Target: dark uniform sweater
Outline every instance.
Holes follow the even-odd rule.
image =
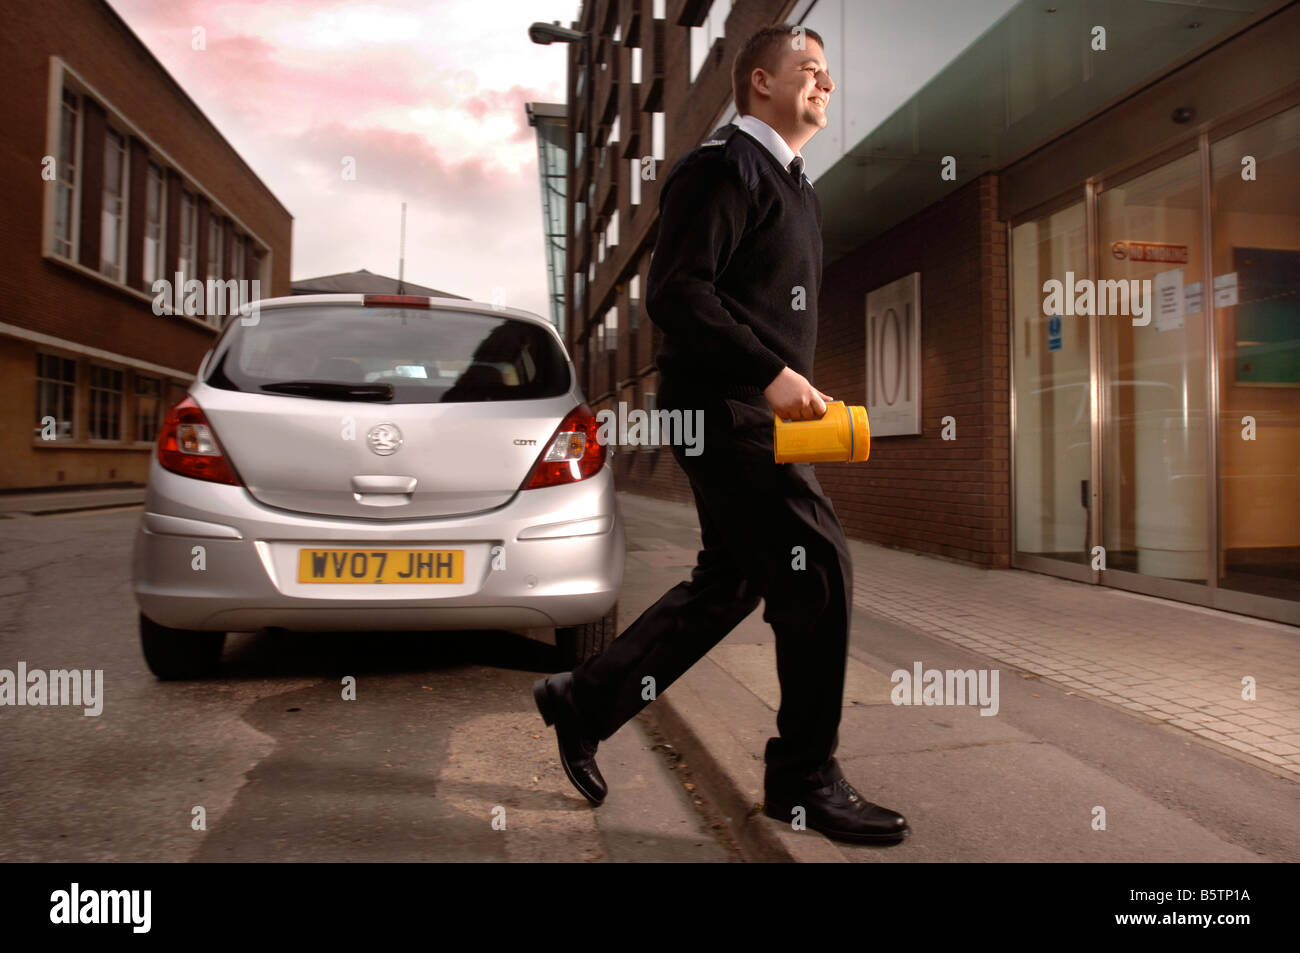
[[[822,277],[821,208],[809,181],[798,182],[758,140],[729,123],[676,163],[661,187],[658,235],[647,281],[646,306],[648,315],[665,333],[655,361],[664,380],[691,391],[738,397],[759,396],[786,365],[811,380],[817,329],[817,307]]]

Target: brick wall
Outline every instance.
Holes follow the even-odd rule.
[[[0,181],[4,182],[4,228],[0,230],[0,322],[129,359],[192,374],[216,337],[215,329],[183,316],[153,315],[151,292],[141,286],[145,138],[164,155],[150,155],[161,166],[174,161],[197,188],[215,197],[271,250],[270,284],[261,286],[263,297],[290,294],[291,216],[103,0],[46,0],[37,4],[7,4],[0,39],[0,61],[5,63],[5,83],[0,95]],[[46,183],[42,178],[42,158],[58,148],[47,140],[52,55],[60,58],[90,89],[80,98],[83,126],[79,205],[83,224],[76,261],[97,273],[100,259],[100,205],[106,116],[100,106],[108,106],[136,128],[121,128],[132,165],[125,208],[128,218],[127,279],[139,294],[82,272],[72,265],[42,257]],[[0,334],[0,359],[8,384],[0,396],[0,458],[6,459],[0,489],[144,480],[151,446],[133,441],[88,443],[84,438],[88,395],[85,389],[88,356],[80,355],[77,403],[82,438],[65,446],[34,440],[36,346],[17,337]],[[179,217],[179,192],[169,189],[167,204],[166,277],[171,277],[179,247],[174,225]],[[126,427],[134,407],[130,368],[124,379]]]
[[[150,303],[41,257],[44,191],[40,158],[47,153],[46,136],[50,55],[59,56],[206,190],[220,199],[272,248],[274,258],[269,295],[290,293],[291,216],[197,110],[105,4],[95,0],[47,0],[43,3],[9,5],[0,50],[6,66],[6,86],[0,97],[0,180],[5,182],[6,227],[0,231],[0,321],[167,366],[192,372],[213,339],[213,333],[181,318],[153,316]],[[98,270],[98,196],[102,183],[83,181],[83,212],[88,208],[94,218],[83,217],[81,254]],[[96,109],[86,109],[86,148],[102,147],[102,130]]]
[[[870,291],[915,271],[921,272],[922,434],[873,439],[869,462],[862,464],[818,464],[818,475],[850,536],[999,569],[1009,565],[1009,417],[1006,241],[1004,224],[997,220],[997,180],[991,174],[969,184],[871,242],[825,267],[815,378],[818,388],[851,404],[865,404],[865,297]],[[942,419],[955,417],[955,440],[942,440]]]

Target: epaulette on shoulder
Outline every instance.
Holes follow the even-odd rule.
[[[708,139],[700,143],[697,148],[712,148],[721,147],[726,145],[732,133],[736,132],[737,126],[734,124],[727,124],[713,131]]]

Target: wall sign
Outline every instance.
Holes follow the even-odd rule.
[[[866,297],[866,381],[867,407],[872,437],[921,434],[920,272],[913,273],[869,292]]]
[[[1138,262],[1158,262],[1187,264],[1189,260],[1189,251],[1186,245],[1140,241],[1114,241],[1111,246],[1112,255],[1116,260]]]

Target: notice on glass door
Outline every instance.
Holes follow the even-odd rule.
[[[1162,332],[1184,328],[1185,323],[1185,310],[1183,276],[1183,269],[1174,269],[1155,274],[1153,285],[1156,330]]]

